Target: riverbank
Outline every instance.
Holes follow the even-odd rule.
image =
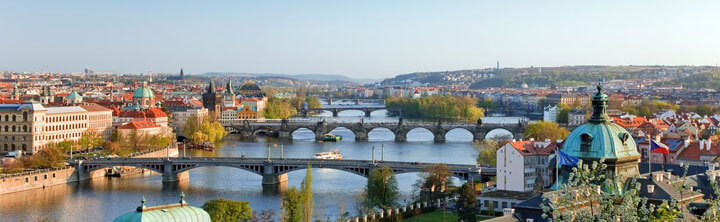
[[[73,167],[66,167],[64,168],[38,170],[34,171],[15,174],[0,175],[0,195],[36,189],[43,189],[47,187],[52,186],[76,182],[80,180]],[[160,149],[152,151],[148,151],[131,156],[134,157],[139,158],[144,157],[165,157],[169,155],[174,157],[178,155],[178,151],[175,147],[171,149]],[[105,177],[105,170],[103,169],[92,171],[87,179],[101,177]],[[137,173],[152,172],[141,170],[135,167],[124,167],[124,168],[128,174]]]

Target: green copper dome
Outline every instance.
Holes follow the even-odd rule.
[[[594,114],[590,117],[589,122],[579,126],[573,130],[565,140],[563,144],[563,152],[575,157],[583,159],[622,159],[639,157],[639,153],[636,145],[629,132],[622,127],[612,122],[606,113],[608,97],[601,92],[602,87],[598,85],[598,92],[594,95],[592,101]]]
[[[147,86],[147,83],[144,83],[142,87],[140,87],[134,92],[133,97],[134,98],[154,98],[154,94],[151,89],[150,90]]]
[[[606,113],[608,96],[602,93],[602,86],[597,85],[598,92],[592,97],[593,113],[588,122],[575,128],[564,141],[562,151],[571,156],[581,159],[587,164],[604,159],[604,162],[607,166],[606,171],[607,179],[612,180],[612,187],[603,186],[604,190],[609,191],[615,194],[623,194],[627,188],[626,181],[630,178],[639,176],[638,160],[641,158],[636,145],[629,132],[622,127],[612,122]],[[569,171],[561,169],[561,175],[565,178],[559,178],[560,183],[565,183]]]
[[[143,197],[141,204],[136,211],[124,214],[114,219],[113,222],[171,222],[175,221],[192,222],[210,222],[211,219],[208,213],[201,208],[190,206],[184,201],[184,194],[182,194],[180,203],[150,207],[145,207],[145,198]]]

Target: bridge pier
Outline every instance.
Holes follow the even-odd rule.
[[[331,112],[332,112],[332,116],[334,117],[338,117],[339,111],[338,109],[332,109]]]
[[[275,185],[285,183],[287,183],[288,179],[287,178],[287,174],[276,175],[274,174],[264,174],[263,177],[262,184],[265,185]]]
[[[367,117],[371,117],[371,115],[372,111],[370,110],[364,110],[364,116]]]
[[[486,133],[484,132],[477,132],[473,133],[473,141],[476,142],[482,142],[485,138]]]
[[[253,136],[255,136],[252,130],[250,129],[244,129],[240,131],[241,138],[244,139],[252,139],[256,138]]]
[[[285,141],[292,141],[292,131],[284,130],[280,130],[278,133],[278,139]]]
[[[355,137],[355,141],[368,141],[368,133],[364,131],[354,131]]]
[[[181,172],[179,173],[167,172],[167,169],[166,172],[161,176],[163,177],[162,180],[163,183],[173,183],[181,180],[185,180],[189,179],[189,172],[187,171]]]
[[[400,142],[407,142],[407,138],[406,131],[402,130],[397,130],[394,132],[395,136],[395,141]]]
[[[444,143],[446,141],[445,136],[444,134],[440,133],[433,133],[434,135],[434,142],[437,143]]]

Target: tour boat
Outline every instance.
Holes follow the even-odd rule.
[[[316,159],[335,160],[342,160],[343,157],[342,156],[339,151],[340,150],[332,150],[334,151],[316,153],[315,156]]]
[[[342,136],[336,135],[329,133],[328,134],[324,134],[322,138],[322,141],[325,141],[334,142],[342,140]]]

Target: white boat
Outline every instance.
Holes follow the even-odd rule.
[[[340,150],[332,150],[334,151],[316,153],[315,155],[315,159],[336,160],[342,160],[343,157],[342,156],[339,151]]]

